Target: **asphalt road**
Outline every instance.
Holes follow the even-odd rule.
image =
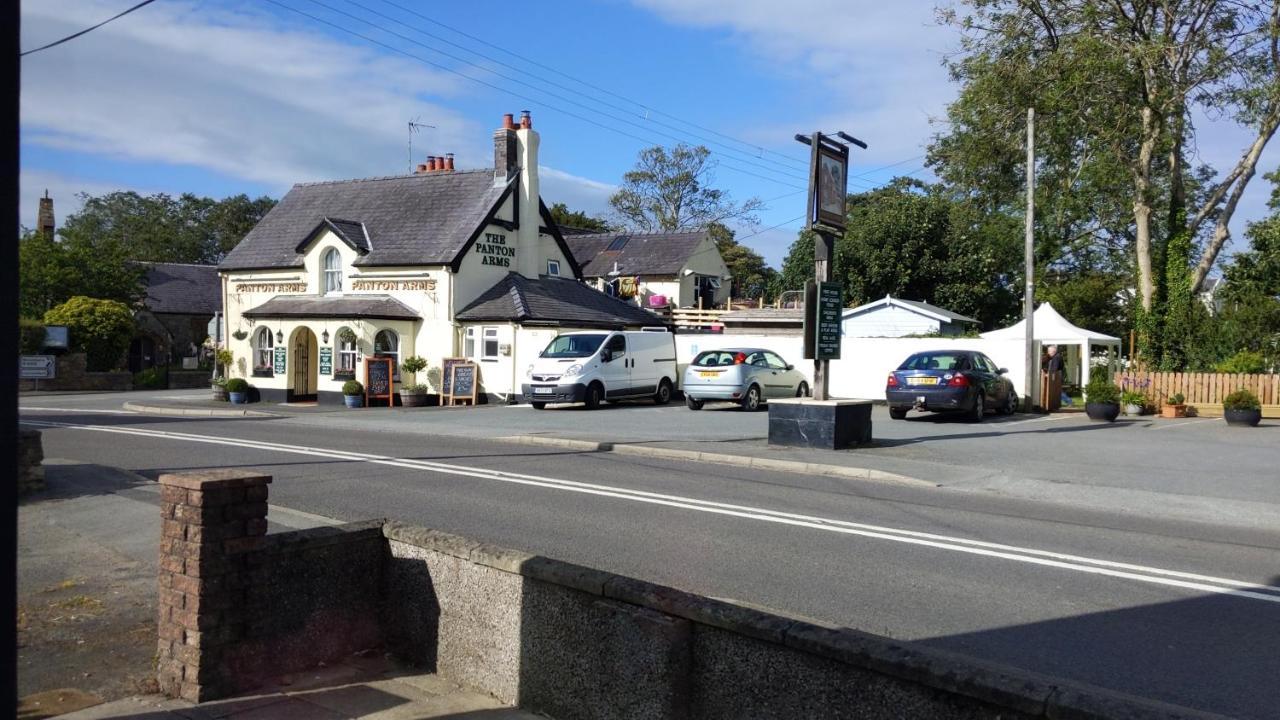
[[[45,424],[45,455],[123,467],[151,476],[166,471],[215,466],[253,466],[273,473],[272,503],[344,519],[390,517],[712,595],[730,598],[1169,702],[1245,718],[1273,717],[1280,700],[1280,529],[1262,530],[1136,516],[1120,508],[1109,514],[992,495],[948,493],[943,489],[902,486],[505,444],[453,435],[366,426],[343,415],[277,419],[201,420],[69,411],[28,411],[23,418]],[[486,411],[457,416],[472,421]]]

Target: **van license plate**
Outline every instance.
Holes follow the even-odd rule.
[[[534,387],[534,394],[553,394],[555,388],[551,387]]]

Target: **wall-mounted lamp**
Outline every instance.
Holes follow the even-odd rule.
[[[284,341],[284,337],[282,329],[277,330],[276,336],[276,340],[278,344],[282,344]]]
[[[330,337],[329,333],[326,328],[322,333],[322,342],[327,345],[329,342]]]

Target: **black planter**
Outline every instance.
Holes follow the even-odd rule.
[[[1227,424],[1232,426],[1249,427],[1257,426],[1261,419],[1261,409],[1241,409],[1237,410],[1227,409],[1224,412],[1224,418]]]
[[[1097,421],[1114,422],[1120,413],[1120,407],[1119,403],[1086,403],[1086,412],[1089,418]]]
[[[426,394],[407,394],[402,392],[400,395],[401,405],[404,407],[420,407],[427,406],[429,396]]]

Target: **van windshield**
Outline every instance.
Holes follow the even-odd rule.
[[[539,356],[543,358],[583,358],[591,356],[595,353],[607,336],[606,334],[587,334],[583,335],[561,335],[553,340]]]

